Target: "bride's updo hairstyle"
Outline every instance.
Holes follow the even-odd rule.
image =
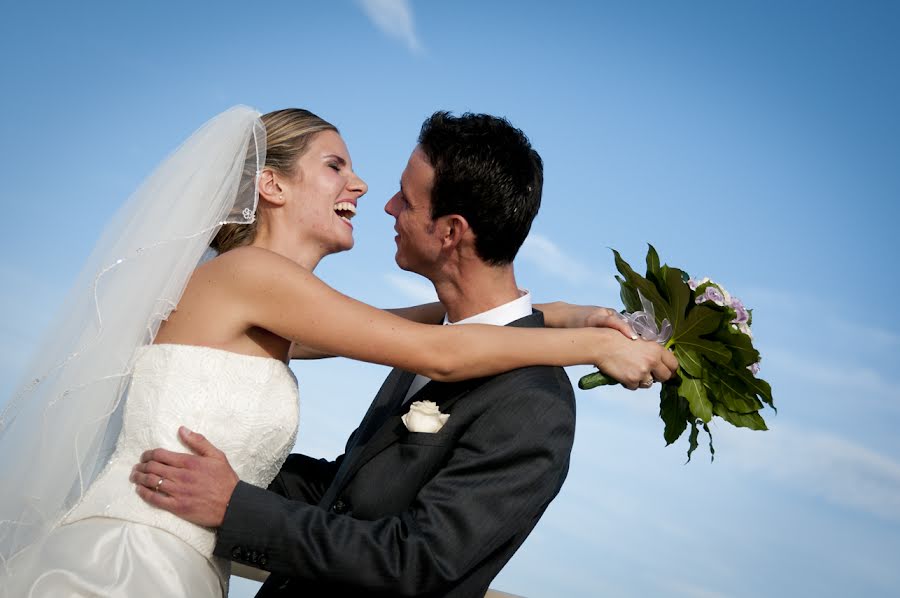
[[[265,166],[289,177],[293,176],[297,160],[304,154],[315,135],[324,131],[340,132],[336,127],[318,116],[305,109],[291,108],[271,112],[260,117],[266,129],[266,157]],[[231,223],[223,225],[209,246],[221,254],[235,248],[248,245],[254,241],[259,220],[258,211],[256,220],[249,224],[239,224]]]

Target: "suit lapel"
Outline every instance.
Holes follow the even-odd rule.
[[[392,411],[383,421],[381,425],[365,443],[361,442],[349,462],[345,461],[346,468],[333,487],[341,488],[368,462],[382,451],[400,440],[407,432],[401,418],[407,411],[411,402],[428,400],[436,403],[441,411],[446,413],[452,404],[464,396],[477,385],[483,383],[485,379],[481,378],[452,383],[429,382],[406,403],[401,401],[408,387],[408,383],[400,400],[396,402]]]
[[[390,421],[399,404],[407,392],[415,374],[396,368],[391,371],[384,382],[359,427],[352,442],[347,448],[344,458],[334,480],[320,501],[320,505],[327,507],[336,497],[338,490],[342,488],[351,475],[359,468],[355,465],[375,435],[384,429],[386,420]]]
[[[352,447],[348,447],[348,458],[350,452],[367,443],[372,436],[381,426],[386,418],[392,414],[407,392],[415,374],[395,368],[391,372],[383,384],[360,426]]]
[[[412,402],[428,400],[435,402],[445,414],[453,404],[489,378],[480,378],[451,383],[429,382],[404,404],[403,400],[415,375],[395,368],[385,381],[363,421],[353,444],[349,449],[334,482],[323,497],[322,504],[330,504],[347,483],[359,469],[387,447],[397,442],[406,432],[401,416],[405,413]],[[543,316],[539,311],[508,324],[517,327],[543,327]]]

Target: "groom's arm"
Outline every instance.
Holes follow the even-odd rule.
[[[276,477],[269,485],[268,490],[289,499],[302,501],[314,505],[319,503],[325,491],[330,486],[343,458],[343,454],[334,461],[328,461],[324,459],[317,459],[301,454],[291,454],[287,459]]]
[[[301,454],[291,454],[282,466],[278,474],[270,484],[268,490],[289,499],[303,501],[314,505],[319,503],[326,490],[331,484],[344,458],[344,453],[333,461],[322,459],[317,459]],[[356,430],[350,435],[346,446],[349,448],[358,430]]]
[[[234,554],[265,554],[265,570],[293,577],[337,583],[343,587],[376,589],[391,595],[418,595],[456,584],[479,565],[528,531],[560,488],[567,471],[574,432],[574,399],[568,389],[568,396],[560,397],[559,389],[548,389],[541,379],[522,377],[520,391],[492,397],[484,413],[470,423],[445,467],[426,484],[405,512],[372,520],[362,520],[282,498],[244,483],[237,484],[218,532],[215,554],[230,557]]]

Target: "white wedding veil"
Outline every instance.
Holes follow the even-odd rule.
[[[175,307],[191,275],[222,223],[250,223],[256,218],[258,173],[265,163],[265,130],[258,111],[239,105],[213,118],[176,149],[138,188],[106,227],[55,321],[26,370],[26,376],[0,414],[0,585],[14,555],[43,536],[75,505],[111,455],[121,424],[121,412],[130,378],[132,355],[137,347],[152,342],[160,324]]]

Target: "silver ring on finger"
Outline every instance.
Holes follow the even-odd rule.
[[[159,492],[162,485],[165,480],[162,478],[160,478],[156,484],[154,490],[155,492]]]
[[[647,389],[651,387],[652,387],[654,380],[651,378],[649,379],[644,380],[640,383],[640,387],[643,388]]]

